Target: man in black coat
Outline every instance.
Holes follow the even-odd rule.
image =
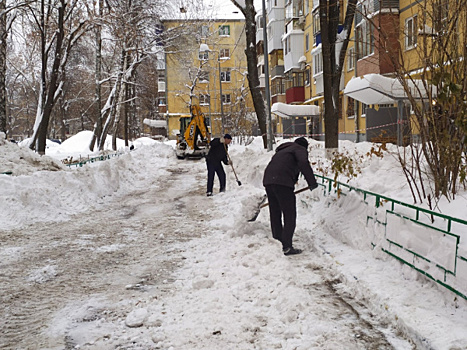
[[[315,189],[318,185],[308,159],[308,142],[305,138],[301,137],[292,142],[283,143],[277,148],[275,154],[266,168],[263,179],[263,184],[265,187],[269,204],[270,219],[272,232],[273,237],[281,242],[284,254],[289,255],[298,254],[302,251],[293,247],[292,240],[296,225],[296,200],[294,192],[294,188],[295,184],[298,180],[299,174],[303,174],[311,190]]]
[[[210,149],[206,157],[206,161],[208,173],[207,180],[207,196],[212,196],[213,192],[213,188],[215,173],[218,176],[220,184],[220,192],[225,192],[226,182],[226,175],[222,165],[222,162],[227,165],[229,164],[227,153],[228,147],[232,139],[231,135],[225,133],[224,137],[218,138],[214,138],[210,143]]]

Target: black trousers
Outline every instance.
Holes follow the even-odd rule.
[[[292,247],[292,241],[296,225],[296,198],[294,192],[294,188],[278,185],[269,185],[265,187],[269,204],[270,220],[273,238],[277,239],[282,243],[283,249]]]
[[[208,173],[207,186],[207,193],[209,192],[213,193],[214,178],[216,173],[218,177],[220,184],[220,190],[221,192],[225,191],[226,183],[226,175],[221,162],[215,163],[207,161],[206,161]]]

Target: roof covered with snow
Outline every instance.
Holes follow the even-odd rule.
[[[378,104],[386,104],[393,103],[399,100],[407,100],[408,96],[402,84],[398,79],[386,77],[379,74],[367,74],[360,77],[353,77],[347,84],[344,90],[344,94],[356,100],[369,105]],[[415,99],[427,98],[429,94],[421,80],[411,80],[406,82],[411,94]]]
[[[314,105],[291,105],[283,103],[277,102],[272,105],[271,109],[271,113],[275,114],[283,118],[298,117],[308,116],[319,115],[319,107]]]

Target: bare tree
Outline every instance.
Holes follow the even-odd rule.
[[[259,127],[263,136],[263,142],[264,148],[267,148],[266,114],[266,109],[263,97],[261,93],[256,50],[256,23],[255,19],[256,13],[253,0],[245,0],[244,6],[235,0],[231,0],[234,5],[242,12],[245,18],[245,24],[246,44],[245,53],[247,58],[248,78],[249,86],[258,122]]]
[[[159,29],[160,25],[159,12],[164,4],[149,0],[137,2],[130,0],[116,0],[107,2],[110,10],[109,16],[108,29],[113,38],[120,53],[119,65],[115,70],[112,78],[115,82],[107,101],[101,111],[102,116],[107,120],[102,128],[99,145],[99,150],[103,151],[108,131],[113,135],[112,148],[116,151],[116,140],[121,130],[121,115],[126,109],[125,104],[134,104],[137,96],[126,100],[126,93],[135,83],[136,71],[139,65],[150,55],[155,55],[160,49],[157,44],[160,39]],[[128,123],[124,122],[123,134],[126,138],[126,144],[128,144]]]
[[[79,14],[78,1],[76,0],[69,4],[66,0],[60,0],[55,4],[41,0],[38,7],[33,4],[28,6],[30,14],[40,37],[41,46],[41,82],[40,91],[33,136],[29,147],[36,150],[40,154],[45,154],[46,141],[50,117],[57,98],[61,94],[64,81],[64,71],[72,48],[88,28],[86,20],[78,20],[74,16]],[[52,59],[51,69],[49,71],[49,59]]]

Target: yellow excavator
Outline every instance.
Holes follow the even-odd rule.
[[[210,138],[210,134],[207,126],[206,119],[199,106],[197,105],[191,105],[191,117],[180,117],[180,132],[177,136],[176,155],[178,159],[183,159],[187,157],[200,158],[205,156],[209,150]]]

